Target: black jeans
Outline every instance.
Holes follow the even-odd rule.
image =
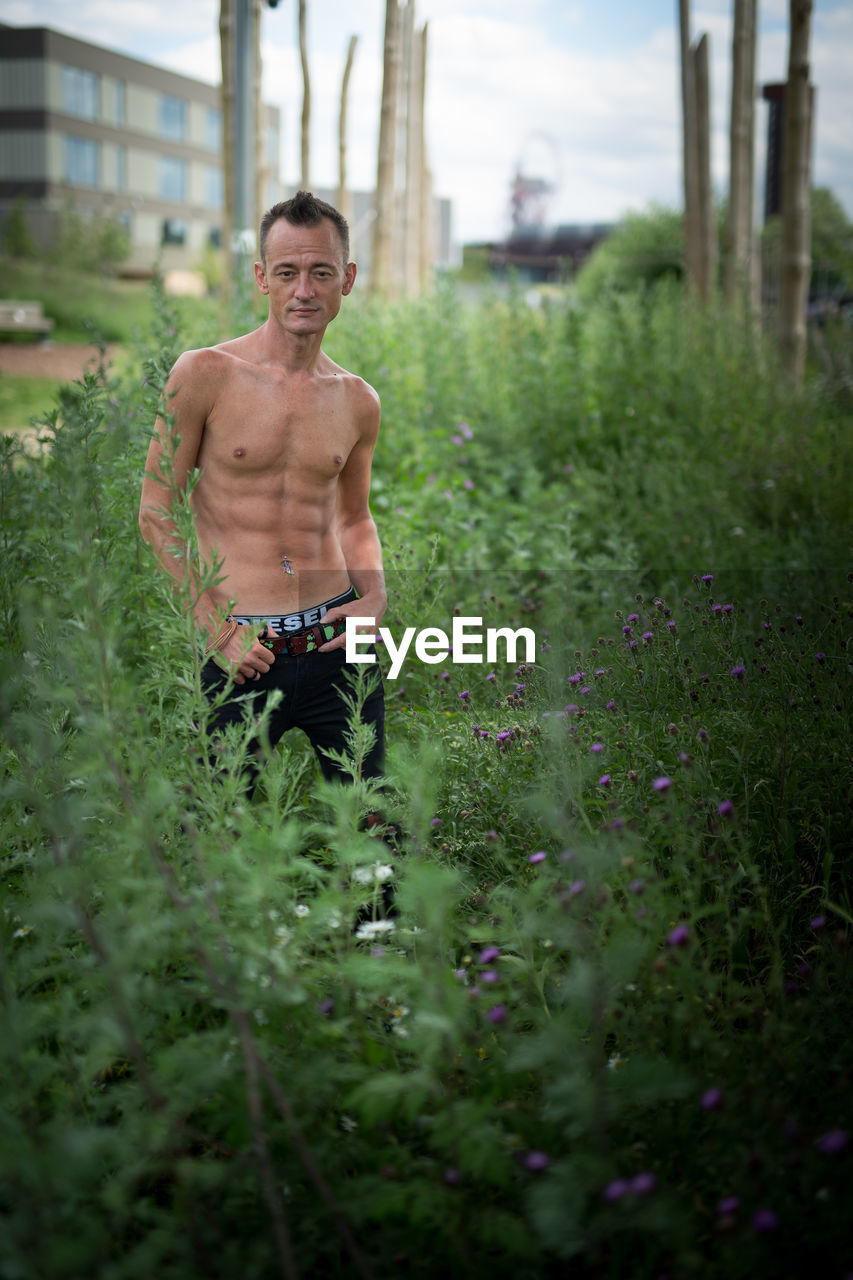
[[[243,723],[246,718],[256,719],[263,710],[270,692],[279,689],[284,696],[270,714],[267,727],[269,747],[274,748],[287,729],[300,728],[308,735],[326,779],[348,781],[351,777],[324,754],[323,748],[346,752],[350,713],[342,697],[342,693],[354,694],[353,685],[344,677],[347,670],[357,674],[360,666],[346,664],[344,648],[325,653],[316,651],[301,655],[278,654],[267,674],[239,686],[230,682],[228,676],[212,658],[202,669],[202,685],[209,699],[227,688],[226,698],[214,711],[209,729],[212,735],[229,725]],[[368,680],[376,685],[365,699],[361,719],[374,727],[374,744],[363,762],[362,777],[370,780],[382,774],[384,760],[384,691],[378,663],[367,668]],[[246,766],[247,778],[253,791],[259,775],[264,743],[260,736],[253,736]]]

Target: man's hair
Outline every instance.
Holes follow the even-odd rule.
[[[326,202],[316,197],[310,192],[300,190],[292,198],[274,205],[264,214],[260,224],[259,237],[261,261],[265,263],[265,249],[268,233],[275,222],[282,219],[295,226],[316,226],[324,217],[332,221],[338,232],[343,253],[344,264],[348,264],[350,251],[349,228],[347,221],[339,211]]]

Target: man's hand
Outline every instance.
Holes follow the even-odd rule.
[[[380,624],[387,607],[387,598],[384,590],[378,589],[366,593],[358,599],[347,604],[330,609],[322,618],[321,623],[330,623],[341,617],[352,616],[373,618],[374,622],[372,626],[361,624],[356,629],[357,634],[374,637],[376,629]],[[345,632],[319,647],[318,652],[329,652],[346,646],[346,634]]]
[[[231,674],[235,684],[240,685],[259,679],[261,675],[267,673],[275,660],[275,655],[261,643],[260,639],[255,637],[252,627],[241,624],[220,651],[213,654],[214,659]],[[268,629],[264,628],[262,635],[266,635]]]

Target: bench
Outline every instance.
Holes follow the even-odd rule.
[[[43,314],[42,303],[31,301],[20,301],[0,300],[0,332],[26,333],[26,332],[39,334],[42,341],[46,340],[56,322]]]

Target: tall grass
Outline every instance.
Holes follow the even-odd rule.
[[[407,664],[389,690],[388,814],[405,832],[399,854],[359,827],[372,798],[362,787],[325,787],[302,743],[288,739],[267,763],[261,793],[249,804],[239,783],[247,733],[231,735],[212,774],[192,624],[136,535],[136,506],[147,441],[163,380],[177,350],[198,340],[160,300],[142,381],[92,374],[66,390],[52,444],[36,459],[4,441],[2,485],[3,939],[0,1266],[7,1277],[433,1276],[487,1277],[842,1274],[851,1243],[843,1205],[849,1178],[851,720],[845,406],[826,382],[793,401],[767,354],[727,326],[682,315],[674,295],[605,301],[595,310],[531,309],[519,295],[469,311],[446,292],[406,308],[344,312],[332,353],[376,384],[384,403],[373,503],[389,556],[390,628],[450,626],[454,613],[536,630],[536,662]],[[355,927],[359,906],[394,884],[398,915]]]

